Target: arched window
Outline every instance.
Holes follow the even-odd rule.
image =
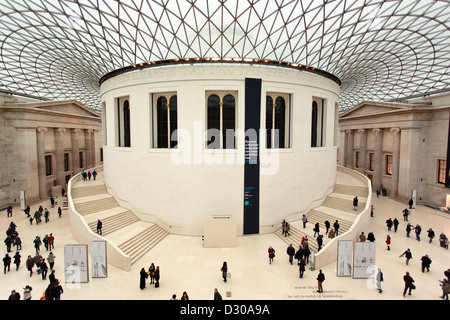
[[[130,126],[130,107],[129,102],[127,99],[124,103],[123,109],[124,135],[124,147],[130,147],[131,145]]]
[[[116,146],[121,147],[131,147],[131,129],[130,110],[130,106],[129,97],[116,98],[117,103],[115,112],[116,122]]]
[[[324,147],[324,119],[325,111],[324,100],[319,98],[313,98],[311,116],[311,147]]]
[[[168,109],[167,98],[164,96],[158,98],[156,108],[156,113],[157,119],[156,123],[157,129],[157,148],[168,148],[169,143],[168,142]]]
[[[236,94],[224,93],[215,93],[207,95],[207,149],[234,149],[235,147],[236,113]]]
[[[266,96],[266,148],[290,148],[290,95],[286,94],[281,94],[271,93]]]
[[[176,148],[178,143],[178,136],[177,131],[178,127],[177,110],[177,95],[173,93],[162,93],[160,94],[153,94],[154,107],[152,112],[153,134],[153,146],[156,148]]]

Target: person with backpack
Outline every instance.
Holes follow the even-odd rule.
[[[322,293],[323,291],[323,287],[322,285],[325,280],[325,276],[322,271],[320,268],[319,273],[316,279],[318,282],[318,288],[317,292]]]

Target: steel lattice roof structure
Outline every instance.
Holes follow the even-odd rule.
[[[449,91],[450,31],[450,1],[428,0],[301,0],[126,0],[122,1],[100,0],[0,0],[0,92],[54,100],[75,99],[96,110],[100,108],[99,81],[104,75],[121,68],[141,63],[173,59],[215,57],[266,59],[310,66],[335,75],[341,82],[340,111],[345,110],[364,100],[392,101]]]

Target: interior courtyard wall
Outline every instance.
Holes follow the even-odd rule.
[[[178,66],[151,69],[120,75],[108,80],[101,86],[102,100],[106,105],[107,146],[104,146],[104,172],[106,184],[119,200],[126,202],[144,219],[157,220],[171,233],[201,235],[204,220],[213,216],[231,216],[238,221],[238,233],[242,233],[244,177],[244,135],[238,136],[236,149],[206,149],[202,136],[206,129],[206,92],[225,91],[237,92],[236,111],[237,129],[244,131],[245,123],[245,77],[262,78],[261,128],[265,127],[265,92],[290,93],[292,98],[291,113],[292,128],[291,135],[292,147],[277,151],[261,149],[260,204],[260,233],[270,232],[279,227],[280,221],[290,215],[297,217],[302,210],[309,208],[314,201],[321,201],[334,185],[336,176],[336,148],[333,144],[334,138],[334,107],[338,100],[339,88],[337,84],[314,74],[271,67],[219,65]],[[150,104],[151,93],[176,92],[178,99],[178,127],[189,141],[184,144],[180,137],[178,149],[161,149],[151,148]],[[131,114],[131,147],[116,147],[115,100],[119,97],[129,97]],[[326,100],[325,147],[311,148],[311,105],[313,96],[318,96]],[[271,159],[273,163],[265,165]]]

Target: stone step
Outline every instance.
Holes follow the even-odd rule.
[[[131,211],[126,211],[121,213],[108,217],[102,219],[102,235],[107,235],[120,229],[141,220]],[[89,226],[93,232],[97,232],[97,221],[89,223]]]
[[[333,192],[336,193],[344,194],[353,196],[363,197],[367,197],[368,195],[368,188],[364,186],[356,186],[341,184],[336,184]]]
[[[105,198],[96,200],[89,201],[81,203],[74,204],[75,208],[80,215],[86,215],[109,209],[115,208],[119,206],[116,200],[111,196]]]
[[[348,199],[345,199],[338,197],[330,195],[325,200],[322,206],[327,207],[331,207],[331,208],[343,211],[350,213],[354,213],[356,215],[362,212],[365,206],[365,202],[364,202],[360,200],[358,204],[358,208],[357,211],[353,210],[353,204],[352,200]]]
[[[80,187],[72,188],[71,194],[73,199],[96,195],[102,194],[106,194],[107,193],[106,186],[103,184],[99,185],[97,185]]]
[[[303,237],[307,236],[308,240],[308,246],[311,251],[317,252],[318,247],[316,239],[312,236],[302,229],[301,230],[295,227],[291,225],[289,232],[290,236],[285,236],[282,232],[282,228],[277,229],[275,233],[278,237],[284,241],[287,245],[292,244],[296,251],[298,250],[301,244],[302,240]],[[325,243],[327,241],[326,240],[324,236],[322,248]]]

